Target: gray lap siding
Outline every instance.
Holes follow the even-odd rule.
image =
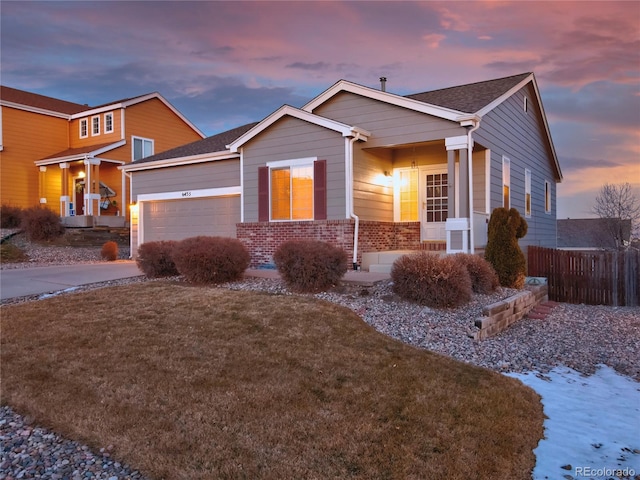
[[[244,181],[244,222],[258,222],[258,168],[266,165],[268,162],[312,157],[327,161],[327,220],[345,219],[345,141],[340,133],[291,117],[284,117],[260,135],[247,143],[242,149]]]
[[[529,226],[529,234],[519,242],[521,246],[536,245],[551,247],[556,247],[556,179],[552,164],[553,161],[546,145],[546,135],[543,128],[541,114],[535,107],[535,102],[528,101],[528,112],[523,111],[524,95],[531,99],[534,94],[529,88],[525,88],[483,117],[480,128],[473,135],[476,142],[491,150],[490,197],[490,211],[503,205],[502,186],[502,156],[509,158],[511,166],[510,186],[511,194],[511,206],[517,209],[525,217],[525,168],[532,172],[531,188],[532,204],[532,216],[526,219]],[[552,207],[550,214],[545,212],[545,180],[549,182],[551,187]]]

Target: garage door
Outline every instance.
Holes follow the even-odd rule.
[[[236,223],[240,223],[240,196],[235,196],[188,199],[152,201],[142,202],[142,214],[143,242],[165,240],[177,240],[202,235],[211,236],[236,237]]]

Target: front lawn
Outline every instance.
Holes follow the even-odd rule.
[[[405,345],[376,332],[348,309],[304,296],[268,295],[158,281],[96,290],[29,303],[1,307],[1,402],[35,418],[35,422],[96,448],[114,444],[114,456],[155,479],[290,479],[363,478],[530,479],[535,460],[532,451],[542,436],[543,411],[537,395],[516,380]]]

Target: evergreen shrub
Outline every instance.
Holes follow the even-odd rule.
[[[492,213],[488,227],[488,238],[484,256],[492,265],[498,276],[501,286],[511,288],[523,288],[526,270],[526,260],[523,253],[518,244],[518,240],[526,235],[528,227],[526,220],[522,218],[517,209],[496,208]]]

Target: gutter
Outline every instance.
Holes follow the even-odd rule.
[[[473,215],[474,215],[473,204],[473,169],[472,165],[473,157],[473,149],[474,141],[471,134],[480,127],[480,117],[471,121],[471,128],[467,131],[468,155],[468,166],[469,188],[469,213],[470,217],[469,234],[469,249],[471,254],[475,253]]]

